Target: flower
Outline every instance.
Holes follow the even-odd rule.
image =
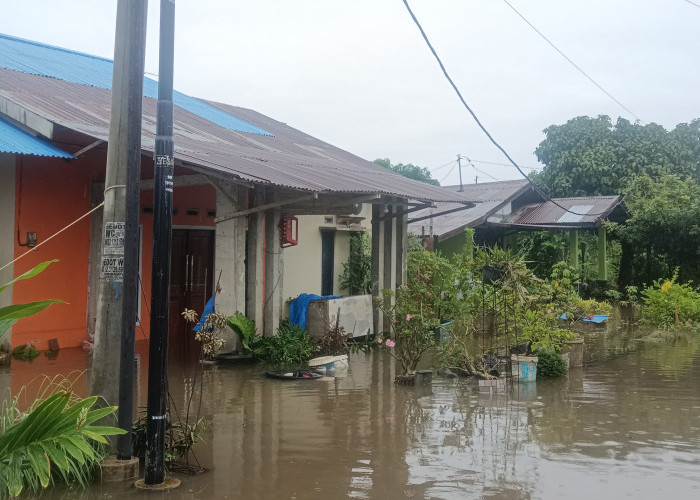
[[[552,312],[552,309],[548,309],[547,312],[547,314],[552,314],[553,310]]]
[[[383,340],[381,337],[378,337],[377,339],[377,343],[380,344],[382,344]]]
[[[593,318],[594,320],[594,316],[593,314],[589,314],[588,318],[592,320]]]
[[[411,314],[407,314],[406,316],[406,320],[407,322],[411,320],[412,316]]]
[[[428,297],[429,296],[430,296],[434,295],[430,292],[427,292]]]
[[[672,286],[672,282],[669,280],[668,280],[661,286],[661,290],[663,293],[667,293],[671,287]]]
[[[396,345],[395,342],[390,339],[387,339],[385,345],[390,348],[392,348]]]

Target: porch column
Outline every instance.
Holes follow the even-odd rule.
[[[263,332],[265,336],[275,335],[279,327],[281,313],[282,277],[281,255],[279,222],[282,210],[278,207],[265,210],[265,296],[263,306],[264,325]],[[274,203],[279,201],[279,193],[272,188],[267,188],[265,203]]]
[[[248,230],[247,285],[246,316],[255,322],[257,335],[263,335],[263,303],[264,257],[265,217],[263,211],[248,215]],[[259,206],[264,204],[264,192],[259,188],[255,188],[252,194],[252,206]]]
[[[383,244],[383,285],[384,289],[396,290],[395,280],[396,274],[395,262],[396,250],[394,235],[395,235],[394,228],[396,221],[394,217],[394,205],[385,205],[383,227],[384,225]],[[384,298],[384,307],[388,309],[392,305],[393,301],[391,297]],[[384,315],[384,329],[388,331],[388,323],[390,320],[388,315]]]
[[[245,311],[245,218],[239,217],[216,223],[214,276],[212,278],[212,289],[207,291],[207,295],[214,293],[216,284],[220,277],[221,291],[216,298],[216,308],[227,315],[232,315],[235,311]],[[223,214],[245,209],[246,195],[245,188],[216,183],[216,214]],[[237,337],[227,328],[223,336],[226,342],[225,350],[233,350],[237,344]]]
[[[598,228],[598,243],[597,247],[598,261],[598,280],[603,281],[608,281],[607,258],[607,238],[606,227],[601,224]]]
[[[383,326],[383,316],[378,309],[377,302],[381,297],[381,292],[384,287],[383,260],[384,234],[384,225],[380,219],[383,212],[384,205],[378,204],[372,204],[372,217],[371,221],[372,225],[372,241],[371,256],[372,258],[371,271],[373,305],[373,316],[374,328],[373,333],[377,334],[381,333]]]
[[[14,259],[15,229],[15,170],[16,158],[14,154],[0,154],[0,178],[4,180],[0,184],[0,234],[5,235],[0,241],[0,267],[4,266]],[[11,264],[0,272],[0,285],[11,281],[14,277],[14,266]],[[12,285],[0,294],[0,307],[12,305]],[[0,339],[0,344],[9,347],[11,343],[11,328]]]
[[[396,258],[396,264],[395,287],[399,287],[407,282],[407,260],[408,238],[408,230],[407,226],[408,216],[406,212],[407,207],[405,201],[397,204],[396,229],[396,250],[395,254]]]
[[[568,249],[569,265],[576,270],[580,270],[579,259],[579,244],[578,231],[575,229],[570,229],[568,235],[569,239],[568,244]]]

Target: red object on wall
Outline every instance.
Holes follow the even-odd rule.
[[[280,220],[280,246],[283,248],[298,245],[298,219],[295,217],[288,216],[290,217],[282,217]]]

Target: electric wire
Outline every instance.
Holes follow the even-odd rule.
[[[452,174],[457,166],[457,162],[455,161],[454,160],[454,164],[452,167],[447,173],[439,182],[441,184]]]
[[[448,166],[454,163],[455,163],[456,160],[451,160],[451,161],[444,164],[440,166],[432,168],[428,168],[429,171],[432,172],[439,170]]]
[[[456,93],[462,103],[471,116],[482,131],[496,147],[518,171],[533,187],[536,192],[546,200],[568,213],[581,216],[596,216],[605,215],[607,212],[593,213],[581,213],[570,210],[555,201],[550,197],[533,181],[527,175],[498,142],[493,137],[481,122],[465,100],[460,91],[448,73],[443,63],[428,38],[420,23],[411,9],[407,0],[402,0],[410,15],[420,32],[423,38],[439,65],[444,75]]]
[[[590,76],[561,50],[540,31],[526,18],[507,0],[503,0],[505,4],[509,6],[513,11],[556,51],[586,78],[605,94],[612,100],[630,114],[637,120],[641,120],[639,117],[597,82]]]
[[[700,4],[698,4],[690,0],[684,0],[688,3],[698,8],[700,8]]]

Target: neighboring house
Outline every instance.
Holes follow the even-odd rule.
[[[252,110],[197,99],[175,92],[174,128],[175,162],[170,302],[170,338],[181,338],[187,330],[179,314],[185,306],[200,311],[220,277],[223,290],[217,297],[217,305],[223,312],[244,311],[266,335],[275,332],[286,299],[299,291],[319,291],[322,271],[324,231],[301,218],[299,246],[281,249],[279,220],[284,216],[321,216],[324,226],[333,227],[335,255],[331,265],[334,279],[342,266],[343,220],[371,229],[374,236],[373,258],[375,291],[404,283],[408,204],[424,206],[433,202],[457,202],[469,206],[469,198],[403,177]],[[43,245],[0,271],[1,284],[44,260],[60,260],[33,280],[18,284],[0,296],[4,303],[54,298],[66,301],[15,325],[10,335],[12,346],[32,341],[40,349],[46,349],[50,338],[57,338],[62,348],[75,346],[94,330],[96,319],[95,286],[112,278],[100,276],[102,210],[79,220],[103,200],[111,99],[112,64],[110,60],[0,34],[0,252],[0,267],[21,256],[36,243]],[[157,83],[144,78],[141,198],[141,320],[136,334],[148,338],[153,214],[153,162]],[[365,219],[355,219],[367,203]],[[375,326],[380,329],[382,317],[375,315]],[[50,241],[46,239],[77,221]],[[333,223],[325,223],[325,217],[334,217]]]
[[[506,248],[511,245],[513,235],[520,231],[545,230],[567,231],[569,236],[569,261],[572,266],[579,268],[578,231],[598,231],[599,247],[603,251],[599,256],[599,279],[607,279],[606,250],[607,239],[606,230],[602,222],[606,220],[621,222],[627,218],[622,195],[544,199],[526,179],[493,182],[460,186],[445,186],[445,190],[459,193],[476,202],[474,207],[462,207],[453,203],[437,203],[435,207],[415,212],[409,219],[409,231],[413,234],[427,237],[434,248],[448,254],[460,252],[466,243],[465,228],[474,228],[475,243],[482,245],[498,245]]]

